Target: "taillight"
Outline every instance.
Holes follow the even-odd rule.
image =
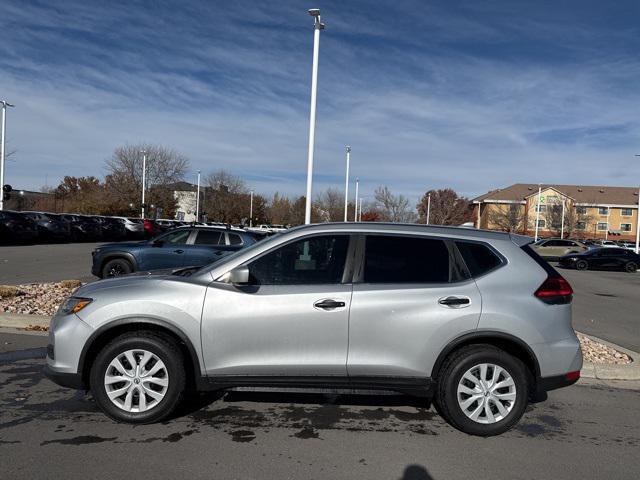
[[[573,289],[567,281],[563,277],[558,275],[559,276],[549,276],[536,291],[534,295],[545,303],[553,305],[563,304],[567,304],[571,302],[573,293]]]

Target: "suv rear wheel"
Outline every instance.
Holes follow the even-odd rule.
[[[452,426],[466,433],[481,436],[489,436],[501,434],[513,427],[523,415],[528,401],[529,392],[526,368],[520,360],[491,345],[472,345],[461,349],[452,354],[446,361],[439,376],[435,399],[439,412]]]
[[[133,332],[116,337],[101,350],[93,363],[90,375],[90,386],[97,404],[108,416],[117,421],[131,423],[151,423],[159,421],[171,414],[179,403],[185,388],[185,373],[183,357],[175,342],[163,335],[149,332]]]
[[[638,268],[637,264],[635,262],[631,261],[625,265],[625,270],[630,273],[635,273]]]

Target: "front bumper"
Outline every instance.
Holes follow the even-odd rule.
[[[58,372],[54,370],[48,365],[43,368],[43,372],[46,377],[55,383],[63,387],[81,390],[87,389],[84,383],[80,374],[76,373],[68,373]]]

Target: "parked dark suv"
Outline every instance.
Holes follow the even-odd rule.
[[[34,221],[19,212],[7,211],[0,211],[0,243],[19,243],[34,240],[38,235],[38,230]]]
[[[137,242],[128,242],[102,245],[92,252],[93,261],[92,274],[101,278],[118,276],[138,271],[147,271],[163,269],[178,269],[184,267],[197,267],[212,263],[231,252],[239,250],[256,242],[255,237],[250,233],[242,230],[213,227],[200,226],[196,227],[182,227],[176,228],[147,241]]]

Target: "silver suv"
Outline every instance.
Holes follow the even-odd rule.
[[[65,301],[51,322],[46,374],[60,385],[91,390],[98,405],[114,420],[146,424],[164,419],[175,409],[186,389],[217,390],[241,386],[271,387],[375,389],[399,391],[431,399],[443,417],[458,429],[471,434],[486,436],[502,433],[518,422],[529,400],[553,389],[577,382],[582,363],[581,348],[571,325],[572,289],[564,279],[529,247],[530,238],[510,234],[450,227],[368,223],[318,224],[289,230],[194,272],[188,270],[167,276],[127,276],[84,285]]]

